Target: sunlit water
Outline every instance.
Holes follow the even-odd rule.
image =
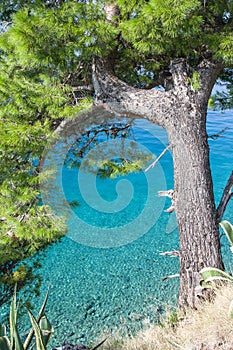
[[[50,347],[61,344],[65,340],[74,343],[89,343],[101,338],[113,331],[119,331],[123,333],[132,333],[145,326],[150,322],[155,322],[160,314],[166,309],[168,304],[175,305],[178,289],[178,279],[162,280],[164,276],[175,274],[180,270],[177,258],[172,258],[159,254],[163,252],[178,249],[178,235],[173,216],[162,211],[170,205],[169,200],[157,196],[157,191],[169,189],[173,187],[172,155],[168,151],[160,161],[156,169],[152,170],[155,181],[154,206],[160,213],[153,222],[153,211],[147,212],[143,218],[150,228],[148,232],[143,232],[138,235],[138,223],[130,227],[128,243],[116,245],[117,240],[114,240],[112,246],[108,241],[108,248],[100,248],[96,242],[85,245],[80,243],[75,233],[75,240],[65,237],[61,242],[47,249],[47,254],[40,271],[43,277],[41,296],[32,301],[37,305],[40,305],[49,284],[51,288],[48,305],[48,315],[56,330]],[[130,203],[120,210],[113,212],[101,211],[88,205],[83,198],[77,181],[78,169],[64,167],[62,171],[62,183],[64,194],[67,200],[72,201],[77,200],[80,205],[74,209],[74,216],[80,218],[92,228],[99,227],[114,228],[134,222],[147,205],[152,206],[154,201],[147,203],[148,193],[146,173],[141,172],[114,179],[101,179],[97,177],[96,187],[101,198],[110,203],[117,199],[117,183],[121,180],[127,180],[125,191],[134,190],[130,198]],[[233,138],[232,111],[223,113],[208,111],[208,135],[214,135],[225,129],[224,133],[218,139],[209,139],[211,162],[216,202],[220,200],[222,191],[232,170],[233,160]],[[157,156],[162,152],[167,143],[166,133],[162,129],[143,120],[135,120],[133,128],[133,140]],[[223,251],[226,268],[230,271],[232,259],[227,242],[223,237]],[[72,217],[68,222],[69,231],[67,236],[72,236],[72,232],[78,232],[77,221]],[[228,206],[224,218],[233,222],[233,200]],[[164,177],[161,182],[159,176]],[[160,185],[167,187],[160,189]]]

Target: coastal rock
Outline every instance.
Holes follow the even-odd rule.
[[[66,343],[64,344],[60,347],[56,348],[51,349],[53,350],[91,350],[90,348],[84,345],[80,344],[76,345]]]

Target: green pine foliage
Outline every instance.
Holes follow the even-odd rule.
[[[4,284],[1,293],[0,303],[4,301],[9,297],[15,283],[20,287],[33,278],[32,268],[26,265],[22,266],[17,263],[23,260],[49,244],[61,238],[67,230],[62,218],[55,217],[50,208],[44,205],[40,201],[39,183],[44,180],[40,176],[40,161],[45,147],[50,137],[62,119],[71,117],[76,113],[90,104],[90,97],[86,94],[75,94],[71,85],[67,81],[74,65],[78,65],[78,61],[72,62],[69,58],[70,48],[63,50],[62,40],[65,40],[62,33],[57,33],[54,43],[49,41],[49,37],[52,37],[52,28],[56,27],[55,18],[50,10],[46,13],[41,4],[37,11],[44,16],[44,23],[35,14],[30,17],[28,10],[23,10],[15,14],[12,26],[0,36],[0,48],[1,52],[0,63],[1,74],[0,79],[0,159],[1,168],[0,177],[0,205],[1,209],[0,218],[0,283]],[[62,32],[70,34],[66,26]],[[80,79],[81,85],[85,74]],[[51,14],[51,22],[47,19]]]
[[[113,179],[117,177],[118,176],[122,176],[127,175],[130,173],[141,171],[143,170],[145,165],[148,161],[148,158],[151,159],[149,156],[147,159],[141,159],[133,161],[132,160],[124,159],[103,160],[97,164],[98,168],[98,175],[102,178],[109,178]]]

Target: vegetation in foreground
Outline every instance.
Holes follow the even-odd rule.
[[[217,290],[215,300],[198,303],[197,310],[190,309],[185,316],[178,312],[169,313],[164,320],[161,320],[161,325],[152,325],[147,329],[140,332],[134,337],[130,337],[123,339],[119,337],[111,338],[103,345],[103,350],[118,350],[122,349],[129,350],[171,350],[175,349],[192,350],[228,350],[233,349],[233,318],[229,311],[229,305],[232,303],[233,289],[232,285],[222,286]]]
[[[117,335],[110,337],[106,341],[101,340],[92,350],[99,348],[103,350],[118,350],[122,349],[129,350],[171,350],[175,349],[192,350],[229,350],[233,349],[233,287],[231,283],[223,284],[216,289],[215,297],[211,300],[203,302],[201,299],[197,306],[197,310],[189,309],[184,316],[181,311],[176,310],[170,311],[161,319],[159,324],[155,325],[151,324],[149,328],[141,331],[134,337],[129,337],[123,338]],[[28,311],[30,318],[32,327],[23,344],[21,336],[18,331],[17,326],[17,312],[19,305],[16,304],[16,292],[11,303],[10,324],[10,337],[8,338],[5,325],[0,324],[0,350],[25,350],[32,347],[38,350],[44,350],[49,349],[48,343],[53,332],[53,328],[45,315],[45,308],[48,297],[48,292],[36,319],[30,311]],[[67,343],[63,348],[77,350],[90,348],[84,345],[70,345]]]
[[[0,324],[0,350],[46,350],[49,341],[54,331],[54,329],[47,317],[45,311],[49,293],[48,291],[46,295],[43,303],[36,318],[30,310],[20,303],[20,299],[17,303],[16,287],[15,285],[14,293],[11,304],[10,308],[9,323],[8,327],[1,323]],[[31,328],[26,336],[19,333],[18,326],[19,323],[18,314],[19,309],[23,307],[27,310],[30,320],[31,324]],[[63,346],[58,348],[64,350],[95,350],[101,346],[105,342],[106,338],[98,344],[92,348],[92,349],[88,347],[81,344],[79,345],[71,345],[67,343]],[[8,335],[7,328],[9,328],[9,337]]]

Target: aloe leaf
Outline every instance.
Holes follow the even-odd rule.
[[[204,281],[206,282],[210,282],[218,280],[221,280],[233,282],[233,277],[228,274],[225,272],[219,269],[211,267],[205,267],[207,268],[203,268],[200,272]]]
[[[46,305],[47,303],[48,298],[50,289],[50,287],[49,287],[47,292],[43,303],[38,314],[36,320],[38,324],[40,320],[44,314]],[[32,328],[29,333],[24,343],[24,349],[27,350],[30,344],[33,337],[34,332],[34,328]]]
[[[10,345],[13,350],[13,348],[16,350],[24,350],[23,345],[18,332],[17,325],[17,311],[16,298],[16,294],[17,286],[15,285],[14,293],[13,296],[10,308]]]
[[[37,321],[34,316],[31,312],[30,310],[27,310],[30,317],[31,323],[33,327],[35,333],[36,341],[36,349],[39,350],[46,350],[45,346],[44,346],[42,333],[37,322]]]
[[[43,303],[36,319],[37,321],[38,322],[39,322],[41,318],[44,314],[45,309],[47,302],[49,294],[50,288],[51,287],[48,287],[48,291],[47,292]]]
[[[10,342],[12,349],[13,347],[14,339],[14,335],[16,327],[17,315],[16,297],[16,285],[14,291],[14,292],[12,300],[10,307]]]
[[[17,327],[16,327],[14,335],[14,340],[15,348],[13,349],[18,350],[24,350],[24,348],[19,334],[18,331]]]
[[[44,345],[47,345],[54,331],[54,329],[53,327],[46,316],[45,314],[41,319],[39,325],[42,333],[43,341]]]
[[[1,336],[0,339],[0,349],[3,350],[11,350],[10,342],[8,338],[9,337],[4,336]]]
[[[230,222],[229,222],[225,220],[220,223],[220,225],[224,231],[231,245],[232,247],[233,245],[233,227]]]

